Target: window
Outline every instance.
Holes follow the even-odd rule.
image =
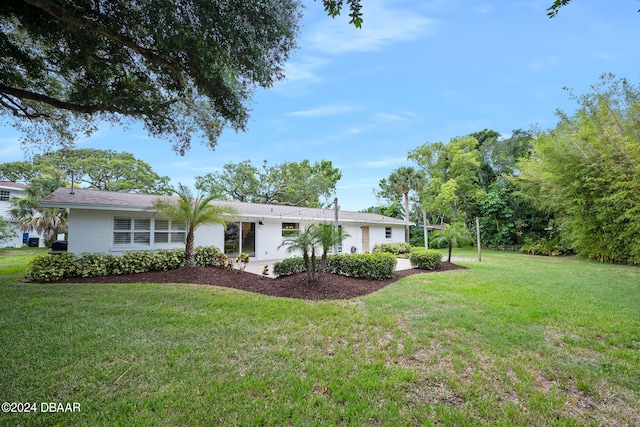
[[[133,244],[150,246],[151,226],[151,219],[147,218],[136,218],[114,217],[114,245],[122,245]]]
[[[289,237],[297,235],[299,232],[299,223],[287,223],[283,222],[282,225],[282,237]]]
[[[155,219],[154,230],[154,244],[165,243],[184,243],[186,239],[186,227],[182,224],[164,219]]]
[[[385,238],[387,239],[391,239],[392,237],[392,228],[390,227],[385,227]]]
[[[186,239],[186,227],[182,224],[165,219],[140,218],[114,217],[113,240],[113,245],[130,245],[153,246],[158,244],[185,243]]]
[[[10,199],[10,192],[6,190],[0,190],[0,201],[9,201]]]

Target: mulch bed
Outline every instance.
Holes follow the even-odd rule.
[[[195,267],[193,268],[182,268],[174,270],[112,276],[102,276],[86,278],[76,277],[62,280],[55,283],[173,283],[196,284],[226,287],[272,296],[294,298],[308,300],[328,300],[347,299],[369,294],[383,288],[399,279],[414,274],[429,273],[433,271],[414,269],[395,271],[395,278],[380,281],[349,277],[332,274],[324,274],[318,283],[309,284],[306,279],[306,272],[275,279],[266,278],[250,273],[211,267]],[[438,272],[467,268],[444,261],[440,268],[432,272]]]

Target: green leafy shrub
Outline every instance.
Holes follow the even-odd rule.
[[[419,248],[412,248],[409,258],[410,262],[412,266],[421,269],[430,270],[434,270],[440,267],[442,263],[442,254],[438,251],[429,249]]]
[[[184,266],[185,258],[185,251],[181,249],[171,249],[169,250],[159,250],[154,252],[150,264],[150,271],[162,271],[173,270]]]
[[[381,244],[376,244],[374,247],[374,252],[390,253],[394,255],[398,255],[409,254],[411,250],[411,245],[408,243],[383,243]]]
[[[25,279],[40,282],[46,282],[59,280],[68,277],[72,277],[76,275],[76,257],[70,253],[65,253],[58,255],[44,255],[34,258],[29,264],[28,270]]]
[[[526,241],[524,245],[521,247],[520,252],[531,255],[554,256],[565,256],[574,252],[555,241],[543,238],[536,241]]]
[[[376,253],[372,254],[351,254],[329,255],[327,263],[326,272],[348,276],[378,280],[382,280],[393,278],[397,261],[394,255],[387,253]],[[274,264],[273,273],[276,277],[285,276],[297,273],[304,272],[304,262],[302,257],[292,257]]]
[[[75,264],[76,268],[73,274],[69,274],[68,277],[90,277],[111,275],[115,266],[118,261],[116,256],[104,254],[82,253],[75,260]]]
[[[353,277],[364,278],[375,280],[383,280],[393,278],[397,260],[395,256],[389,253],[383,253],[380,252],[371,254],[342,254],[329,256],[327,266],[327,272]]]
[[[149,250],[137,251],[128,251],[121,255],[83,253],[77,257],[71,253],[56,255],[47,254],[36,258],[32,261],[25,277],[26,280],[41,282],[49,282],[71,277],[88,277],[138,273],[150,271],[163,271],[176,269],[184,266],[185,253],[183,249],[153,251]],[[229,259],[214,246],[195,248],[196,264],[200,266],[225,266]]]
[[[299,273],[304,271],[304,261],[302,257],[291,257],[278,262],[274,263],[273,269],[273,273],[276,277],[292,275],[292,274]]]
[[[118,257],[116,266],[114,266],[113,274],[128,274],[141,273],[149,271],[153,271],[154,262],[153,261],[153,252],[150,250],[142,250],[138,251],[127,251]]]
[[[217,247],[213,246],[199,246],[194,249],[194,253],[195,261],[197,266],[221,266],[220,261],[225,258],[227,258]]]

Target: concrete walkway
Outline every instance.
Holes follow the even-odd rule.
[[[276,259],[272,260],[254,260],[249,262],[246,267],[244,271],[253,274],[262,275],[263,270],[266,264],[269,269],[269,275],[266,277],[272,278],[276,278],[273,274],[273,265],[277,262],[282,261],[282,259]],[[396,271],[403,270],[411,269],[412,267],[408,259],[398,258],[396,267]]]

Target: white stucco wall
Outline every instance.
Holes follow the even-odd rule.
[[[96,253],[105,253],[120,255],[126,251],[135,250],[163,249],[184,248],[184,243],[169,243],[146,245],[131,244],[127,245],[113,245],[113,225],[115,217],[144,218],[156,218],[151,214],[142,212],[110,211],[79,209],[71,209],[68,216],[69,220],[68,235],[68,251],[77,254],[85,252]],[[222,226],[215,224],[200,227],[196,232],[195,241],[195,246],[207,246],[214,245],[222,248],[223,240],[223,231]]]
[[[182,248],[185,244],[113,245],[113,225],[114,217],[145,218],[154,218],[153,214],[143,212],[109,211],[78,209],[71,209],[69,213],[68,251],[78,254],[85,252],[119,254],[129,250],[161,249]],[[343,230],[350,235],[343,242],[343,253],[351,253],[351,248],[355,246],[355,253],[371,252],[376,243],[395,243],[404,241],[404,226],[392,226],[392,235],[390,239],[386,239],[385,230],[386,224],[376,224],[342,223]],[[283,244],[282,229],[282,223],[296,221],[268,218],[261,219],[242,217],[237,221],[246,222],[254,222],[256,231],[255,244],[255,260],[269,260],[286,258],[295,254],[289,253],[286,247],[279,247]],[[195,240],[195,246],[215,246],[224,251],[224,228],[218,224],[200,226],[196,231]],[[369,227],[369,248],[363,248],[362,234],[362,227]],[[311,221],[298,221],[301,230],[310,225]]]

